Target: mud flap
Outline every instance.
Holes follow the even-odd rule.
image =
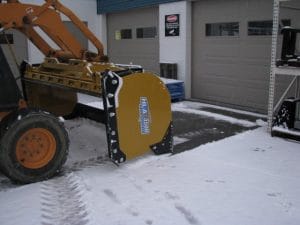
[[[108,71],[103,74],[102,79],[103,101],[106,114],[106,123],[109,157],[117,164],[141,155],[152,149],[157,154],[172,152],[173,148],[172,137],[172,119],[170,99],[169,93],[162,81],[156,76],[150,73],[134,73],[121,77],[112,71]]]

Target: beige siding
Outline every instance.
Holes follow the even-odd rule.
[[[198,99],[212,103],[216,103],[266,113],[267,107],[270,57],[271,51],[271,36],[248,36],[248,21],[268,20],[272,20],[272,0],[229,0],[225,1],[221,0],[200,0],[193,3],[192,56],[192,97]],[[205,23],[219,23],[221,22],[239,22],[239,36],[205,37]],[[283,10],[282,19],[292,19],[292,25],[298,25],[297,15],[289,10]],[[278,87],[279,93],[286,86],[289,79],[285,79]]]
[[[151,8],[144,8],[118,13],[108,14],[107,18],[108,36],[108,55],[111,61],[115,63],[129,64],[130,63],[142,65],[145,69],[150,71],[159,72],[159,49],[158,26],[158,7]],[[157,36],[154,38],[136,39],[136,28],[141,28],[144,27],[157,27]],[[115,37],[115,32],[122,29],[132,29],[132,39],[116,40]]]

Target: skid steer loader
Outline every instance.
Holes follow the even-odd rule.
[[[31,65],[25,62],[21,63],[20,70],[22,85],[22,93],[19,89],[3,52],[0,47],[0,167],[3,173],[14,181],[25,183],[35,182],[49,178],[55,175],[66,161],[69,143],[68,136],[60,117],[70,118],[76,115],[83,116],[105,122],[108,146],[108,154],[112,161],[118,164],[152,150],[157,154],[172,152],[172,123],[169,92],[159,78],[153,74],[143,71],[115,65],[109,62],[107,57],[103,53],[103,48],[101,43],[79,18],[69,9],[56,0],[47,0],[41,5],[24,4],[16,0],[0,0],[0,32],[4,33],[7,29],[14,29],[23,33],[45,56],[44,61],[40,64]],[[97,49],[97,53],[87,51],[67,29],[61,19],[60,14],[67,16],[73,23]],[[77,102],[77,92],[103,97],[104,111],[97,109],[85,107]],[[37,28],[43,31],[60,49],[54,49],[40,33]]]

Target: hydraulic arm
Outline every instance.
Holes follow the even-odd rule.
[[[12,28],[18,30],[28,37],[37,48],[41,50],[44,55],[48,57],[55,57],[61,59],[67,58],[86,59],[90,61],[100,61],[103,56],[103,48],[102,44],[95,36],[73,12],[56,0],[45,0],[44,4],[40,6],[28,4],[23,4],[16,0],[7,0],[6,3],[0,3],[0,31]],[[68,17],[80,30],[85,36],[96,48],[98,52],[95,54],[84,49],[78,41],[68,30],[61,19],[60,13],[61,13]],[[48,37],[61,49],[53,49],[40,34],[37,29],[41,30],[48,35]]]

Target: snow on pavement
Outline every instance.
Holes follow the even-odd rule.
[[[172,104],[172,111],[179,112],[189,113],[214,118],[215,120],[219,120],[226,121],[233,124],[237,124],[246,127],[253,127],[257,125],[259,124],[246,120],[239,119],[224,115],[218,114],[220,113],[214,113],[203,110],[198,110],[201,109],[202,105],[201,103],[185,102],[179,102],[181,103]],[[241,112],[243,111],[238,111]]]
[[[100,178],[96,178],[98,173],[96,167],[80,173],[82,178],[93,172],[94,178],[86,179],[86,184],[91,190],[87,199],[87,203],[92,201],[95,221],[106,221],[106,224],[216,224],[224,225],[246,224],[286,224],[299,224],[300,218],[300,185],[299,174],[300,170],[299,163],[300,155],[298,143],[290,143],[280,139],[269,137],[263,129],[257,129],[225,140],[203,146],[191,151],[173,156],[149,157],[129,163]],[[95,194],[98,189],[94,186],[101,186],[101,191]],[[113,203],[113,209],[105,207]]]
[[[75,142],[71,146],[67,167],[71,168],[59,177],[43,182],[22,186],[18,186],[0,191],[0,225],[7,225],[34,225],[38,224],[59,225],[75,224],[86,225],[94,224],[117,225],[139,225],[143,224],[176,225],[194,224],[209,225],[300,225],[300,151],[299,144],[278,138],[273,138],[268,135],[264,128],[260,128],[218,141],[198,147],[193,150],[174,155],[168,155],[156,156],[150,153],[138,159],[130,161],[118,167],[110,162],[104,160],[88,161],[91,153],[95,158],[106,154],[104,127],[87,120],[80,119],[73,121],[66,121],[71,137]],[[76,160],[83,160],[87,163],[76,164]],[[77,165],[76,169],[72,169],[72,165]]]
[[[173,103],[172,106],[176,108],[178,107],[182,108],[201,109],[206,108],[210,108],[222,110],[230,112],[234,112],[240,114],[261,118],[267,118],[267,115],[241,110],[220,106],[205,103],[194,101],[180,101],[182,102]]]

